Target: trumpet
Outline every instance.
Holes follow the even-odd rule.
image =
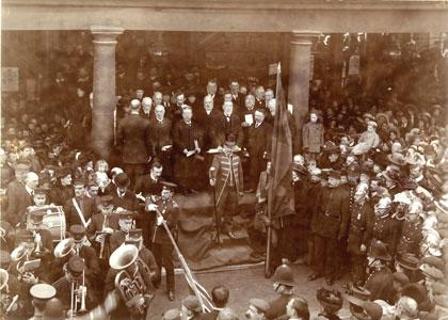
[[[83,270],[82,276],[82,280],[81,284],[77,281],[73,281],[71,285],[70,308],[70,316],[71,318],[76,316],[87,311],[86,304],[87,289],[85,285],[85,271]]]
[[[34,231],[33,232],[33,237],[35,245],[35,248],[32,254],[38,258],[43,256],[44,255],[44,251],[42,249],[43,245],[41,236],[38,232]]]

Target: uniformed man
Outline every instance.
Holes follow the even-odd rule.
[[[112,219],[113,210],[114,208],[112,203],[113,197],[110,195],[106,195],[97,198],[97,208],[100,212],[92,216],[92,221],[88,227],[87,232],[89,239],[92,243],[97,253],[98,257],[102,260],[102,264],[105,264],[111,252],[110,247],[110,236],[114,231],[118,229],[117,219]]]
[[[237,214],[239,199],[243,191],[243,175],[240,157],[234,153],[236,145],[235,135],[229,134],[224,144],[223,152],[215,155],[212,161],[212,164],[209,170],[210,185],[215,188],[215,198],[219,222],[217,227],[221,227],[223,232],[229,234],[233,216]]]
[[[350,213],[350,222],[348,228],[348,236],[347,249],[351,259],[351,270],[352,282],[357,285],[362,285],[364,282],[365,274],[367,249],[370,243],[374,219],[374,212],[367,199],[368,189],[368,185],[364,183],[360,183],[356,188],[354,196],[354,203],[351,208]]]
[[[90,244],[87,238],[86,234],[86,230],[82,225],[76,224],[69,227],[69,232],[73,239],[74,243],[73,253],[65,259],[55,259],[60,261],[56,263],[57,267],[62,266],[66,263],[71,256],[78,256],[84,259],[85,267],[85,275],[94,286],[97,290],[102,287],[103,283],[104,274],[102,273],[99,260],[95,250]],[[62,276],[61,273],[58,278]]]
[[[423,220],[420,215],[423,210],[423,205],[419,202],[415,201],[410,204],[408,212],[404,217],[404,221],[401,229],[401,233],[400,237],[398,241],[397,250],[398,255],[409,253],[417,256],[419,254],[421,242],[423,238],[422,231]]]
[[[174,246],[173,245],[172,240],[166,230],[164,224],[168,227],[173,237],[176,237],[177,229],[177,225],[179,217],[179,207],[173,199],[173,187],[165,183],[162,189],[161,196],[155,203],[148,203],[147,207],[149,211],[153,211],[157,216],[154,228],[152,248],[159,269],[158,274],[160,275],[162,266],[165,268],[166,272],[167,294],[170,301],[173,301],[175,296],[175,287],[174,266],[172,258]],[[160,285],[161,279],[155,282],[157,287]]]
[[[89,280],[85,275],[86,269],[84,260],[78,256],[72,256],[64,266],[64,276],[54,282],[53,285],[57,292],[56,297],[61,300],[64,306],[64,309],[69,317],[83,314],[97,305],[97,298]]]
[[[64,211],[66,219],[66,224],[70,226],[78,224],[82,224],[86,229],[91,222],[91,218],[96,211],[95,204],[94,200],[85,194],[85,184],[83,179],[78,179],[73,182],[74,196],[64,204]]]
[[[396,248],[399,235],[399,231],[400,221],[399,221],[391,216],[392,204],[390,197],[382,197],[374,207],[375,217],[372,234],[372,239],[380,240],[382,242],[386,245],[388,251],[391,255],[395,255]]]
[[[56,289],[52,286],[44,283],[39,283],[41,284],[36,284],[30,288],[30,295],[32,299],[32,304],[34,308],[34,315],[30,320],[42,319],[44,311],[46,307],[47,302],[51,299],[55,297],[56,293]]]
[[[39,209],[45,205],[46,197],[46,191],[42,189],[36,189],[34,195],[34,199],[36,206],[28,207],[27,211],[29,224],[28,225],[28,230],[32,232],[35,239],[36,246],[38,246],[36,253],[37,255],[37,251],[41,251],[42,255],[51,254],[53,247],[53,238],[50,231],[43,225],[43,219],[47,211]]]
[[[372,301],[380,299],[386,301],[391,295],[393,276],[391,270],[387,267],[387,263],[391,261],[392,257],[388,252],[386,245],[382,242],[378,240],[372,240],[367,256],[369,273],[364,287],[370,292],[370,298]]]
[[[272,278],[273,283],[273,287],[275,291],[278,295],[278,297],[270,302],[268,310],[265,311],[267,319],[276,319],[280,317],[285,315],[286,311],[286,306],[293,295],[293,290],[296,284],[292,270],[287,264],[287,261],[284,260],[282,264],[275,271]]]
[[[347,221],[343,218],[347,216],[348,208],[348,203],[343,190],[338,187],[340,179],[340,173],[337,171],[331,171],[328,180],[328,186],[324,187],[316,202],[316,219],[313,219],[314,245],[314,255],[315,261],[313,262],[315,270],[313,274],[308,279],[314,280],[325,275],[328,284],[332,285],[336,276],[336,268],[334,264],[335,258],[337,254],[337,243],[343,238],[346,228]]]

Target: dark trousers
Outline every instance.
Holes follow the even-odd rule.
[[[352,254],[351,257],[351,272],[352,282],[356,285],[360,285],[361,287],[364,283],[365,279],[367,261],[366,259],[366,255],[362,254],[358,255],[359,254]]]
[[[337,239],[323,237],[319,235],[315,235],[314,238],[314,256],[313,254],[314,261],[313,263],[315,272],[320,275],[329,278],[335,278],[336,274],[336,266],[337,247],[338,243]]]
[[[221,196],[220,201],[217,207],[217,213],[221,223],[224,223],[224,225],[231,223],[232,217],[237,214],[238,203],[239,199],[238,200],[238,195],[234,186],[231,187],[227,185],[224,189]],[[216,198],[220,194],[216,193]]]
[[[166,276],[167,290],[174,292],[175,288],[175,284],[174,267],[172,255],[173,249],[173,245],[170,243],[152,243],[152,251],[156,260],[159,270],[159,274],[161,274],[161,267],[163,266],[166,271]],[[158,280],[160,285],[161,279]]]
[[[128,176],[130,180],[130,189],[133,190],[134,186],[135,183],[138,177],[144,174],[145,174],[147,166],[146,164],[133,164],[123,163],[123,168],[125,172]]]

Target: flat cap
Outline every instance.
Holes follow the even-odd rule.
[[[76,239],[78,238],[82,238],[85,235],[86,231],[85,227],[79,224],[75,224],[75,225],[70,226],[69,231],[72,236]]]
[[[84,270],[85,266],[84,264],[84,260],[78,256],[73,256],[69,259],[68,264],[68,268],[70,272],[75,273],[80,273]]]

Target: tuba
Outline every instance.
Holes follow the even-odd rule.
[[[124,244],[117,248],[110,257],[109,262],[111,268],[119,271],[115,278],[115,287],[119,292],[127,307],[133,314],[146,315],[147,303],[144,296],[147,290],[147,288],[140,270],[138,270],[138,264],[136,265],[137,269],[132,276],[127,269],[132,265],[139,262],[139,251],[136,246]]]

